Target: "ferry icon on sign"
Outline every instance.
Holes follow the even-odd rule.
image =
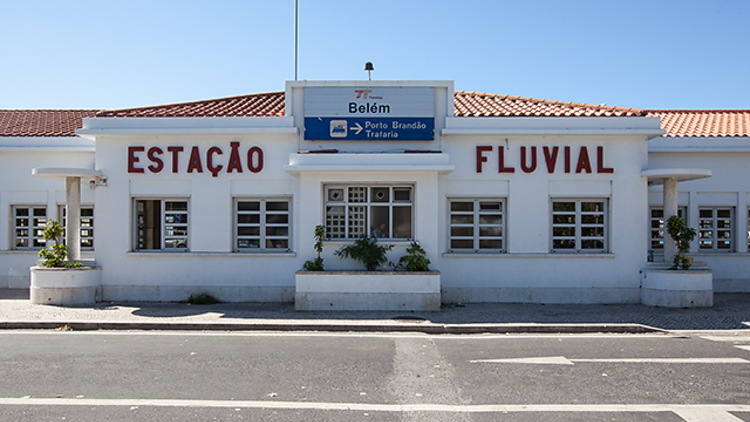
[[[347,138],[347,120],[331,120],[330,125],[330,134],[331,138]]]

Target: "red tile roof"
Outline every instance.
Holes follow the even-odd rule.
[[[173,104],[115,110],[101,110],[96,117],[257,117],[280,116],[284,115],[285,96],[283,92],[256,94]]]
[[[7,137],[68,137],[75,136],[75,129],[82,127],[82,118],[87,117],[92,117],[96,114],[98,110],[0,110],[0,136]]]
[[[601,117],[646,116],[645,110],[630,108],[625,108],[602,105],[593,105],[578,103],[553,101],[514,96],[472,92],[466,91],[455,91],[454,110],[455,117]]]
[[[649,110],[647,115],[661,117],[661,128],[667,131],[666,137],[750,137],[750,110]]]
[[[750,137],[750,110],[648,110],[545,100],[514,96],[462,91],[456,91],[454,98],[454,116],[459,117],[597,117],[652,116],[661,117],[661,127],[667,131],[664,137]],[[82,117],[258,117],[283,116],[285,111],[285,100],[283,91],[173,104],[114,110],[0,110],[0,136],[75,136],[75,129],[82,127]]]

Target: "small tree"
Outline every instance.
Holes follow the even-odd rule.
[[[43,238],[47,241],[54,241],[54,244],[47,249],[40,250],[38,256],[44,259],[42,266],[50,268],[74,268],[81,267],[82,263],[70,262],[66,260],[68,252],[67,246],[62,243],[62,238],[64,230],[61,224],[55,220],[50,220],[43,231]]]
[[[335,252],[334,255],[344,258],[350,258],[360,262],[364,265],[367,271],[374,271],[384,264],[388,262],[388,258],[386,252],[391,250],[394,246],[390,245],[386,246],[377,245],[377,238],[363,235],[353,243],[355,244],[345,246]]]
[[[696,230],[690,227],[686,224],[685,220],[675,214],[667,220],[667,230],[669,234],[676,243],[679,252],[675,255],[671,269],[678,270],[676,269],[687,270],[691,267],[691,259],[686,256],[686,255],[690,248],[690,244],[696,235]]]
[[[425,250],[415,241],[406,249],[407,255],[401,256],[396,269],[404,269],[407,271],[429,271],[429,266],[431,262],[426,256]]]
[[[323,258],[322,260],[321,255],[323,248],[323,238],[325,235],[325,231],[326,229],[324,225],[316,225],[314,232],[314,236],[315,240],[314,249],[317,253],[317,258],[313,260],[308,260],[303,264],[303,268],[307,271],[323,271],[324,269]]]

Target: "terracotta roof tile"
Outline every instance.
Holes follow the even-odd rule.
[[[661,117],[661,128],[668,132],[663,137],[750,137],[750,110],[648,110],[648,115]]]
[[[70,137],[75,136],[75,130],[82,127],[82,118],[94,116],[98,110],[0,110],[0,136],[7,137]]]
[[[115,110],[101,110],[96,117],[255,117],[284,116],[284,92],[273,92],[275,93],[255,94],[183,103]]]
[[[455,117],[605,117],[644,116],[646,112],[640,109],[615,107],[603,105],[593,105],[578,103],[553,101],[514,96],[472,92],[466,91],[455,91],[454,110]]]

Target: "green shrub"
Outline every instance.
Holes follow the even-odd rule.
[[[46,226],[42,233],[45,240],[55,242],[49,248],[40,250],[38,256],[44,259],[42,266],[50,268],[75,268],[82,267],[81,263],[67,261],[68,250],[66,245],[62,244],[62,238],[64,230],[61,224],[55,220],[50,220]]]
[[[686,255],[690,248],[690,244],[696,235],[696,230],[690,227],[686,224],[685,220],[675,214],[667,220],[667,230],[669,234],[676,243],[679,252],[675,255],[671,269],[678,270],[676,269],[688,270],[692,264],[692,260],[686,256]]]
[[[390,245],[386,246],[377,245],[377,238],[363,235],[353,243],[355,244],[345,246],[335,251],[334,255],[344,258],[350,258],[360,262],[364,265],[367,271],[375,271],[381,266],[389,261],[386,252],[391,250],[394,246]]]
[[[303,269],[307,271],[323,271],[324,269],[323,258],[322,260],[321,255],[323,248],[323,238],[325,235],[325,226],[321,225],[316,225],[314,232],[314,237],[316,241],[314,245],[314,249],[317,253],[317,258],[310,260],[306,261],[303,265]]]
[[[399,269],[403,269],[407,271],[430,271],[429,268],[431,261],[426,257],[426,253],[422,247],[415,241],[406,249],[407,255],[401,257],[396,268]]]

